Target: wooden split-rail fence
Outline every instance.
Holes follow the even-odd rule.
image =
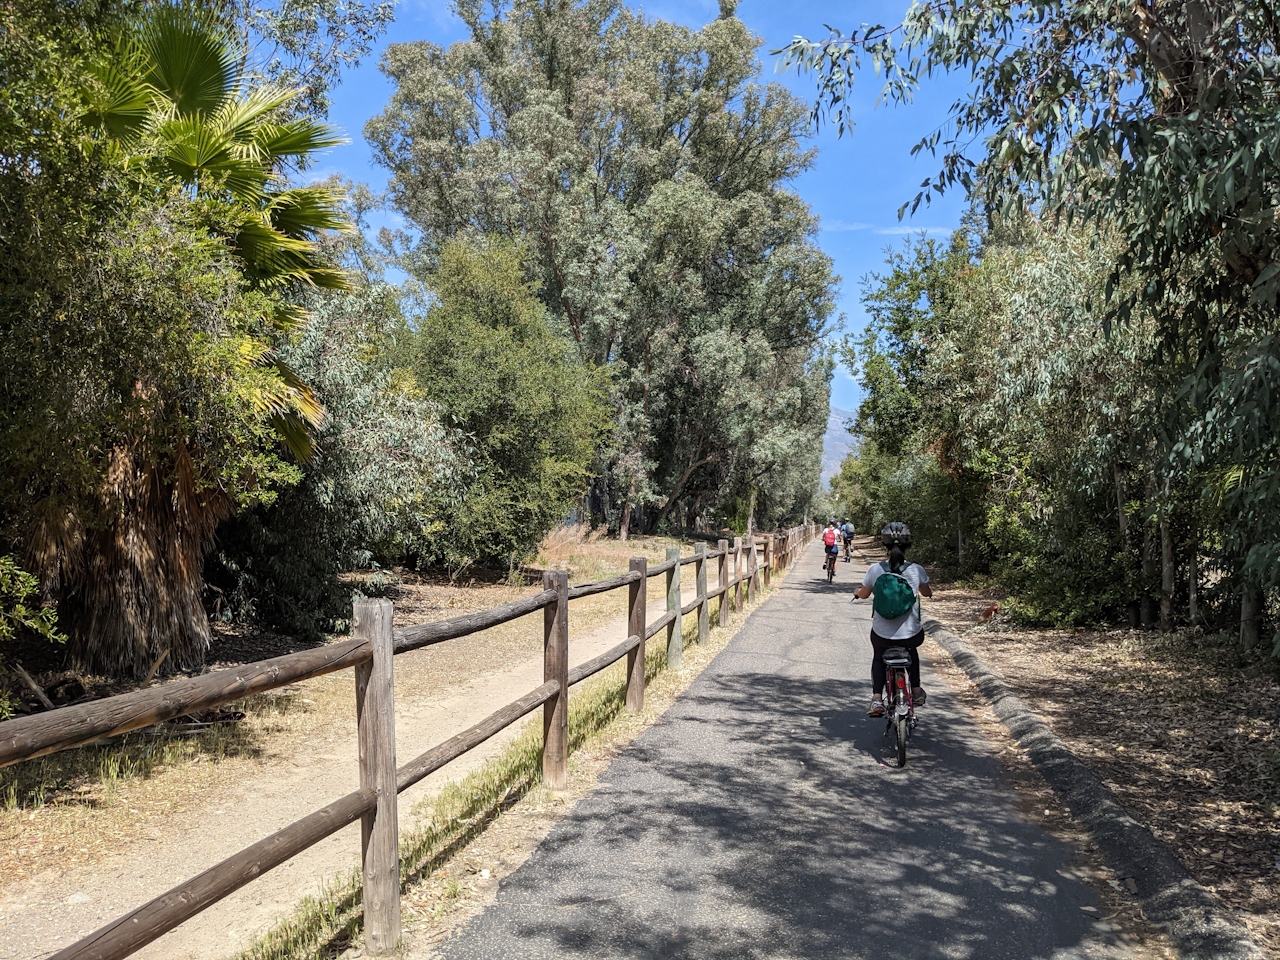
[[[637,712],[644,706],[646,642],[665,629],[668,667],[680,666],[683,644],[682,617],[696,613],[698,643],[708,639],[710,600],[718,598],[718,624],[727,625],[730,609],[739,610],[815,536],[815,526],[808,524],[775,534],[719,542],[715,551],[701,543],[690,557],[670,547],[665,562],[649,567],[646,558],[633,558],[626,574],[569,587],[566,571],[546,571],[542,592],[495,608],[447,620],[393,630],[393,603],[384,599],[356,599],[350,640],[0,723],[0,767],[79,746],[339,670],[354,668],[357,718],[359,788],[248,847],[54,954],[50,960],[116,960],[132,954],[254,879],[352,823],[361,820],[365,953],[382,956],[395,952],[400,938],[400,879],[397,795],[541,706],[543,710],[543,781],[554,790],[568,785],[568,688],[626,657],[626,708]],[[393,656],[473,634],[540,610],[544,611],[544,683],[397,769],[394,724]],[[601,655],[571,668],[568,662],[569,600],[625,588],[628,592],[627,638]],[[666,575],[666,612],[650,624],[647,614],[647,580]],[[686,605],[681,604],[680,569],[693,565],[698,595]],[[708,564],[715,562],[717,587],[708,589]]]

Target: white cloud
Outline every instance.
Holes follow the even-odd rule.
[[[401,7],[409,11],[412,20],[419,22],[428,21],[438,30],[449,32],[456,31],[464,27],[463,21],[455,12],[451,3],[445,3],[440,0],[400,0]]]
[[[882,235],[902,236],[907,235],[918,235],[922,233],[929,235],[950,235],[956,228],[944,227],[900,226],[892,227],[876,228],[875,233]]]
[[[832,220],[821,223],[821,232],[849,232],[866,230],[874,228],[872,224],[857,222],[847,222],[839,220]]]
[[[828,233],[870,231],[878,235],[899,236],[924,234],[942,236],[951,234],[955,228],[935,226],[911,226],[903,225],[884,227],[864,222],[848,222],[840,220],[831,220],[821,222],[821,232]]]

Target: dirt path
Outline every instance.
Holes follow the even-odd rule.
[[[312,750],[251,768],[215,794],[169,817],[155,819],[140,839],[90,864],[45,870],[0,887],[0,960],[44,958],[115,917],[354,788],[358,782],[351,674],[345,672],[300,684],[302,696],[349,696],[345,719],[313,730]],[[269,873],[136,954],[152,960],[189,960],[221,957],[241,949],[304,896],[318,889],[325,878],[347,871],[359,862],[359,826],[352,825]],[[528,653],[510,666],[481,670],[468,677],[465,668],[452,670],[446,682],[434,673],[440,664],[414,653],[397,658],[397,757],[402,763],[475,722],[541,683],[540,623],[530,618]],[[514,738],[523,724],[519,723],[400,796],[401,825],[408,825],[416,801],[481,765]],[[619,616],[596,628],[570,635],[570,663],[582,662],[616,644],[625,633],[625,617]],[[446,645],[464,662],[485,662],[482,652],[467,658],[467,648],[485,644],[482,635]],[[661,580],[650,580],[650,607],[655,605]],[[684,589],[686,603],[696,593],[691,584]]]

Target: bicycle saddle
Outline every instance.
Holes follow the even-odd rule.
[[[883,662],[890,667],[906,667],[910,665],[911,660],[909,652],[904,647],[891,647],[886,649],[882,656]]]

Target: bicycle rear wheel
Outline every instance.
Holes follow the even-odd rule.
[[[834,558],[830,558],[827,565],[828,571],[828,583],[832,582],[834,577],[835,565]]]
[[[894,724],[896,733],[897,766],[900,768],[906,765],[907,754],[906,749],[909,736],[909,728],[907,716],[895,716]]]

